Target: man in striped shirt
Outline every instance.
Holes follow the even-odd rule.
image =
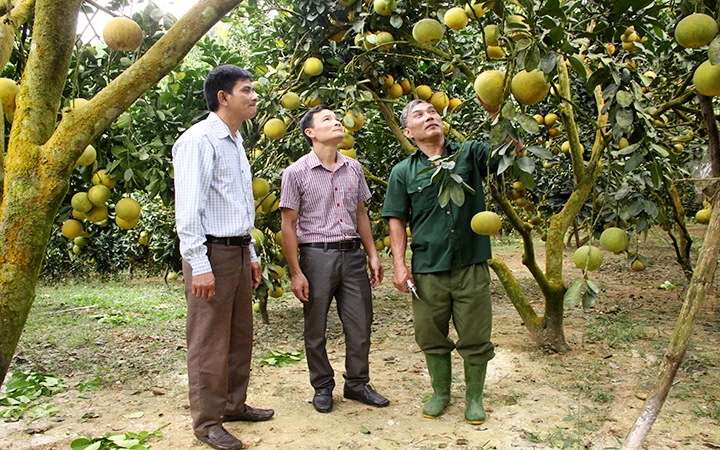
[[[301,131],[313,149],[286,169],[283,175],[281,188],[282,230],[283,247],[292,278],[292,290],[296,297],[303,302],[304,316],[304,338],[311,384],[315,390],[313,405],[318,412],[327,413],[333,409],[332,391],[335,385],[333,369],[328,360],[326,349],[326,331],[328,310],[334,296],[345,335],[346,345],[346,366],[344,396],[378,408],[388,406],[390,402],[369,385],[369,353],[372,317],[372,299],[371,286],[376,287],[382,282],[383,270],[373,239],[369,219],[363,203],[371,197],[360,163],[339,153],[337,147],[344,137],[343,126],[335,113],[322,104],[311,109],[300,121]],[[366,269],[366,263],[370,270],[369,279]]]
[[[185,277],[187,347],[190,410],[196,437],[217,450],[232,450],[242,448],[242,442],[224,429],[222,422],[269,420],[274,414],[273,410],[253,408],[245,404],[250,370],[253,334],[252,303],[252,288],[257,287],[261,279],[261,268],[254,251],[250,236],[255,217],[250,168],[238,129],[243,121],[254,118],[258,98],[252,87],[252,74],[236,66],[226,65],[214,69],[205,80],[204,95],[210,112],[207,119],[191,127],[178,139],[173,148],[176,220]]]

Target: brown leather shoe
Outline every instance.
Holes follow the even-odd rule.
[[[266,421],[270,419],[274,416],[274,410],[270,409],[262,409],[250,407],[249,405],[245,404],[245,410],[240,413],[232,415],[221,415],[221,422],[233,422],[238,421],[255,422]]]
[[[236,438],[226,430],[224,429],[222,425],[218,425],[211,430],[207,436],[201,436],[196,434],[196,438],[213,448],[219,450],[238,450],[243,448],[242,442]]]

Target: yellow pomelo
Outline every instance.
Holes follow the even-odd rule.
[[[62,223],[61,230],[62,233],[66,238],[73,239],[83,234],[83,227],[81,223],[77,220],[69,219]]]
[[[556,124],[558,120],[558,116],[554,113],[550,113],[544,116],[544,123],[546,127],[552,127]]]
[[[72,252],[76,255],[80,255],[83,251],[83,250],[80,246],[76,245],[75,244],[72,248]]]
[[[85,105],[90,101],[82,98],[76,98],[69,101],[69,107],[72,111],[73,110],[77,109]]]
[[[644,271],[646,267],[643,262],[639,259],[635,259],[632,263],[630,268],[634,271]]]
[[[148,245],[150,240],[150,234],[146,231],[142,231],[139,237],[138,238],[138,242],[142,245]],[[116,224],[117,222],[117,217],[116,219]]]
[[[106,206],[102,205],[94,205],[92,209],[87,213],[87,219],[94,223],[101,223],[106,219],[108,215],[108,211]]]
[[[283,120],[276,118],[274,118],[267,121],[262,129],[267,137],[272,140],[277,140],[281,139],[285,136],[286,130],[286,126]]]
[[[485,103],[491,106],[497,106],[501,104],[503,90],[505,79],[505,72],[497,70],[489,70],[478,75],[474,83],[474,89],[479,98]]]
[[[387,248],[389,248],[391,245],[391,241],[390,236],[385,236],[382,241],[384,246]]]
[[[720,64],[713,65],[709,60],[704,62],[697,68],[693,77],[693,82],[697,91],[706,96],[720,96]]]
[[[446,93],[442,92],[434,92],[428,100],[430,104],[432,104],[436,111],[441,113],[448,107],[449,103],[449,99]]]
[[[358,131],[364,124],[365,120],[362,113],[358,112],[356,115],[353,111],[348,111],[345,115],[342,122],[343,122],[344,127],[354,132]]]
[[[299,95],[293,92],[288,92],[281,98],[281,103],[283,107],[289,110],[293,110],[297,109],[300,105],[300,99]]]
[[[283,232],[279,231],[275,233],[274,240],[276,244],[277,245],[282,248],[283,246],[282,237],[282,233]]]
[[[303,70],[307,75],[312,76],[316,76],[322,73],[324,68],[323,63],[321,60],[315,57],[310,57],[304,62],[303,66]]]
[[[465,5],[464,9],[467,16],[471,19],[478,19],[485,15],[485,13],[492,7],[492,2],[484,0],[472,0],[470,3]]]
[[[385,91],[387,95],[390,99],[395,99],[400,98],[403,94],[403,90],[402,86],[398,83],[393,83],[389,88],[385,87]]]
[[[399,82],[399,83],[402,87],[404,96],[405,95],[409,94],[412,92],[412,88],[409,80],[405,79],[404,79]]]
[[[6,78],[0,78],[0,102],[7,121],[11,123],[14,117],[14,113],[16,108],[16,98],[19,88],[13,79]]]
[[[268,292],[269,297],[278,298],[282,296],[284,292],[283,288],[280,286],[278,286]]]
[[[93,205],[100,206],[104,205],[108,201],[111,196],[111,192],[109,188],[101,184],[93,186],[88,192],[87,195],[88,199]]]
[[[314,107],[318,105],[322,104],[322,100],[320,96],[317,96],[313,98],[311,94],[305,98],[304,103],[306,105],[310,108]]]
[[[396,0],[374,0],[373,4],[373,8],[376,13],[382,16],[390,16],[397,7]]]
[[[415,91],[418,98],[419,99],[423,100],[427,100],[431,97],[432,93],[432,89],[429,86],[425,85],[421,85],[416,87]]]
[[[697,212],[695,217],[698,224],[708,224],[710,220],[710,218],[712,211],[711,209],[702,209]]]
[[[570,145],[569,141],[564,141],[561,146],[561,149],[563,153],[568,153],[570,150]]]
[[[573,260],[576,266],[582,270],[593,271],[597,270],[601,266],[603,259],[602,253],[598,247],[585,245],[576,250],[573,255]]]
[[[116,185],[116,180],[106,173],[105,169],[101,169],[94,174],[92,178],[92,184],[97,185],[101,184],[111,189]]]
[[[79,192],[74,194],[71,200],[71,205],[73,209],[83,213],[88,212],[92,208],[93,204],[88,197],[88,193],[84,192]]]
[[[88,145],[83,152],[76,162],[76,166],[88,166],[94,163],[96,159],[97,154],[95,149],[92,145]]]
[[[279,266],[276,266],[275,268],[275,272],[271,277],[276,280],[281,278],[285,275],[285,271],[283,267]]]
[[[499,46],[498,38],[499,40],[499,29],[497,25],[492,24],[485,26],[483,31],[484,41],[487,46]]]
[[[357,154],[355,149],[353,148],[349,149],[343,149],[339,150],[340,153],[344,155],[353,159],[357,159]]]
[[[388,88],[395,84],[394,78],[392,75],[388,74],[381,77],[383,88]]]
[[[251,231],[251,235],[252,237],[255,241],[255,246],[262,246],[265,240],[265,236],[262,231],[254,227]]]
[[[511,15],[507,20],[508,25],[507,29],[507,33],[512,39],[517,41],[523,37],[523,32],[526,32],[530,29],[526,21],[525,17],[515,14],[517,15]]]
[[[254,198],[258,199],[259,198],[263,198],[269,193],[270,187],[268,181],[262,178],[255,178],[252,182],[252,190]]]
[[[385,249],[385,246],[383,240],[379,240],[375,241],[375,247],[377,251],[381,251]]]
[[[462,100],[458,98],[453,98],[449,100],[448,109],[449,111],[453,111],[463,104]]]
[[[86,237],[81,235],[75,238],[74,239],[74,244],[81,248],[85,247],[87,245],[88,241]]]
[[[392,34],[386,31],[380,31],[376,33],[377,38],[377,42],[376,44],[379,49],[384,50],[388,50],[394,45],[389,43],[395,40]]]
[[[544,123],[544,116],[543,116],[540,114],[536,114],[533,116],[538,124],[539,125],[543,125]]]
[[[86,213],[75,209],[72,209],[71,214],[73,218],[79,220],[83,220],[87,219],[87,217]]]
[[[622,42],[622,48],[629,52],[633,52],[635,50],[635,46],[634,42]]]
[[[342,149],[345,150],[350,149],[354,147],[355,141],[354,137],[350,134],[345,134],[341,143],[339,144],[338,145],[338,149]]]
[[[107,45],[111,48],[118,51],[131,51],[137,49],[141,44],[143,40],[143,32],[139,25],[134,21],[126,17],[116,17],[107,22],[103,30],[103,37]]]
[[[131,222],[137,218],[138,218],[141,212],[141,207],[138,202],[131,198],[123,198],[116,203],[115,210],[116,216],[128,222]]]
[[[471,229],[476,233],[480,235],[493,235],[498,233],[502,227],[502,221],[499,215],[490,211],[483,211],[475,214],[471,221]]]
[[[525,189],[524,184],[521,182],[523,181],[518,180],[513,183],[513,189],[518,192],[523,193]]]
[[[505,53],[502,47],[496,46],[488,46],[487,49],[487,53],[489,58],[494,59],[499,59],[505,56]]]
[[[600,238],[600,245],[605,249],[613,253],[618,253],[623,251],[627,248],[629,241],[628,234],[623,229],[616,227],[611,227],[603,231]]]
[[[544,99],[548,93],[551,85],[545,81],[544,73],[538,70],[530,72],[523,70],[515,75],[512,80],[511,86],[512,94],[519,103],[526,105],[533,105],[538,103]]]
[[[716,35],[718,31],[718,26],[716,20],[712,17],[708,15],[700,13],[694,13],[682,19],[677,25],[675,29],[675,38],[679,45],[686,48],[696,48],[704,46],[710,43]]]
[[[450,28],[457,31],[462,29],[466,27],[468,23],[468,16],[464,9],[460,7],[453,7],[448,10],[445,14],[443,19],[445,24]]]
[[[138,224],[139,220],[139,218],[135,218],[135,219],[131,221],[127,221],[119,217],[115,217],[115,221],[118,226],[119,227],[123,229],[129,229],[133,228]]]
[[[417,22],[413,27],[412,34],[415,39],[421,43],[427,45],[435,45],[441,40],[444,34],[444,28],[442,24],[436,20],[430,18],[426,18]]]
[[[261,204],[262,209],[264,213],[268,213],[277,210],[279,206],[279,200],[274,193],[269,193],[264,199]]]
[[[623,137],[619,140],[618,147],[621,149],[623,149],[629,146],[629,141],[624,137]]]

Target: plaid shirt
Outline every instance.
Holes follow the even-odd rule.
[[[323,165],[313,150],[299,159],[284,171],[282,179],[280,207],[298,211],[297,230],[298,243],[336,242],[360,237],[357,228],[357,205],[369,199],[371,195],[360,164],[355,160],[337,152],[337,160],[333,171]]]
[[[194,276],[213,271],[207,257],[206,236],[227,237],[247,235],[252,230],[255,218],[255,209],[252,191],[251,170],[242,144],[243,140],[238,132],[232,137],[227,125],[212,111],[206,119],[196,124],[183,133],[173,147],[173,157],[175,192],[175,207],[176,223],[182,257],[192,266]],[[257,261],[253,246],[250,245],[251,261]]]

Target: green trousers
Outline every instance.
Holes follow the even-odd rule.
[[[441,355],[449,353],[455,348],[467,363],[477,365],[486,363],[494,357],[494,346],[490,340],[492,327],[492,310],[490,290],[490,276],[487,262],[474,265],[461,267],[454,267],[450,270],[430,274],[418,273],[413,274],[420,299],[413,297],[414,326],[416,342],[424,353],[432,355]],[[448,336],[449,323],[451,317],[459,338],[455,344]]]

